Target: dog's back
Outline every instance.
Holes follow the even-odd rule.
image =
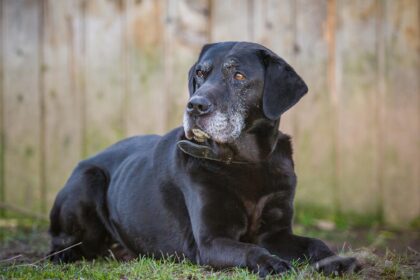
[[[142,136],[134,136],[120,141],[112,145],[106,149],[95,155],[85,160],[81,161],[76,169],[81,168],[86,165],[89,166],[94,165],[103,168],[109,172],[109,173],[113,173],[128,157],[133,156],[139,157],[137,156],[145,157],[153,151],[154,147],[158,142],[161,136],[157,135],[146,135]]]

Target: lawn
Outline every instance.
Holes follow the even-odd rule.
[[[155,260],[143,257],[138,259],[125,262],[116,261],[112,255],[106,258],[90,262],[82,261],[73,264],[55,265],[47,261],[45,257],[48,252],[49,242],[46,223],[25,219],[9,218],[0,220],[0,279],[104,279],[258,279],[258,277],[244,269],[234,269],[216,270],[209,267],[198,266],[185,261],[179,263],[169,258],[164,260]],[[417,230],[394,231],[375,226],[360,228],[339,228],[330,221],[320,221],[306,223],[298,223],[294,228],[298,233],[321,238],[328,241],[329,246],[341,254],[346,255],[356,256],[364,268],[357,274],[344,276],[343,279],[420,279],[420,259],[419,246],[420,242]],[[295,264],[295,270],[283,275],[283,279],[325,279],[326,277],[313,271],[309,265]],[[268,277],[272,279],[277,277]]]

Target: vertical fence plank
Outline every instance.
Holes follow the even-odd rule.
[[[46,10],[47,5],[46,1],[38,1],[38,7],[39,12],[38,15],[39,26],[38,43],[38,61],[39,73],[38,80],[39,118],[39,147],[38,147],[40,156],[39,157],[39,167],[40,201],[40,211],[45,215],[47,211],[47,195],[46,162],[46,109],[45,82],[43,78],[43,74],[45,73],[44,57],[44,53],[43,48],[45,32],[44,31],[44,17]]]
[[[254,1],[254,21],[255,41],[269,48],[278,54],[287,61],[294,64],[295,54],[296,54],[294,50],[296,35],[296,5],[295,1],[291,0],[282,1],[270,0],[263,0],[261,1]]]
[[[86,59],[85,72],[86,82],[85,86],[86,90],[86,140],[87,152],[89,155],[102,149],[124,137],[124,127],[125,129],[123,106],[124,98],[124,87],[123,40],[124,36],[123,14],[125,13],[124,2],[118,1],[86,1]]]
[[[39,150],[40,130],[39,122],[40,118],[39,80],[39,38],[40,24],[39,20],[40,6],[37,1],[3,1],[3,8],[4,40],[3,44],[4,64],[4,113],[5,145],[5,194],[7,202],[36,212],[40,211],[40,154]]]
[[[339,125],[338,130],[339,143],[338,152],[340,156],[339,193],[341,210],[345,212],[357,212],[361,214],[373,214],[380,215],[381,200],[379,190],[376,184],[375,169],[375,109],[374,105],[377,89],[377,75],[376,30],[377,4],[375,0],[367,1],[363,0],[350,2],[343,0],[339,0],[337,4],[338,18],[337,43],[337,57],[338,63],[337,76],[338,110]]]
[[[128,0],[127,5],[126,33],[127,39],[127,72],[128,94],[127,119],[128,117],[127,129],[129,135],[151,133],[161,133],[165,132],[166,126],[166,104],[164,103],[166,94],[164,90],[165,86],[164,51],[162,35],[164,31],[164,4],[162,0],[154,1],[150,0],[140,1]]]
[[[44,3],[43,24],[44,33],[43,52],[43,73],[46,119],[46,132],[45,136],[46,156],[46,177],[47,199],[48,206],[52,205],[56,194],[62,186],[77,162],[81,159],[81,122],[81,101],[80,90],[77,86],[80,82],[80,75],[78,69],[78,57],[75,53],[75,48],[80,48],[80,40],[76,40],[84,33],[80,25],[81,1],[58,2],[53,0],[49,0]]]
[[[165,90],[167,93],[167,99],[169,103],[168,112],[167,127],[172,128],[182,125],[182,117],[188,98],[188,73],[189,69],[197,59],[200,49],[209,39],[209,9],[207,0],[193,1],[195,2],[185,0],[171,1],[167,0],[166,5],[165,36],[165,41],[164,45],[165,53],[165,69],[166,73],[165,77],[166,81]]]
[[[165,126],[168,126],[168,122],[172,122],[176,121],[175,117],[173,114],[177,111],[173,104],[174,98],[174,94],[179,88],[180,84],[175,84],[174,81],[175,70],[174,67],[174,56],[179,54],[175,48],[176,41],[175,37],[176,35],[175,33],[178,26],[179,9],[180,1],[176,0],[167,0],[164,4],[163,11],[164,22],[163,43],[163,48],[164,78],[164,91],[166,95],[165,100],[165,107],[166,111],[165,120]],[[181,95],[181,91],[177,94]]]
[[[295,68],[307,83],[310,91],[293,109],[295,113],[295,122],[293,135],[298,186],[297,201],[304,205],[320,206],[332,209],[336,206],[334,201],[336,168],[334,161],[334,116],[330,106],[330,99],[328,83],[328,38],[334,30],[327,23],[327,1],[321,0],[313,1],[301,0],[296,2],[296,42],[294,47],[296,55],[295,62]]]
[[[253,1],[231,0],[213,0],[211,8],[212,19],[211,22],[211,40],[215,42],[220,41],[252,41],[254,36],[253,27]]]
[[[263,0],[261,1],[254,1],[254,21],[255,41],[269,48],[282,57],[294,67],[296,67],[296,26],[297,22],[296,15],[296,1],[289,0],[285,1],[267,0]],[[282,116],[280,127],[283,132],[290,134],[294,136],[296,121],[295,114],[297,114],[296,110],[292,109]],[[295,69],[299,72],[300,69]]]
[[[386,88],[385,69],[385,17],[384,13],[385,9],[385,1],[377,1],[376,32],[377,71],[377,75],[376,86],[377,90],[374,101],[375,128],[374,145],[375,145],[374,149],[375,181],[380,199],[379,202],[380,203],[379,208],[381,216],[377,218],[383,223],[385,222],[384,215],[384,197],[385,193],[384,188],[384,157],[383,153],[384,149],[384,143],[383,138],[385,125],[385,92]]]
[[[404,225],[420,215],[420,168],[419,164],[420,154],[420,91],[419,50],[420,42],[419,1],[413,0],[405,0],[403,1],[386,1],[384,18],[386,22],[385,28],[386,60],[386,86],[384,132],[382,136],[384,162],[383,182],[384,186],[384,208],[386,220],[391,224]]]
[[[4,58],[3,43],[5,39],[3,30],[4,26],[4,16],[3,9],[4,1],[0,1],[0,203],[6,203],[5,194],[5,183],[4,185],[5,180],[4,175],[5,177],[4,166],[4,156],[5,144],[4,137],[5,133],[4,120],[4,85],[3,81],[4,73]],[[4,209],[0,208],[0,217],[3,217],[5,213]]]
[[[386,222],[397,225],[405,225],[420,214],[420,114],[419,49],[420,43],[419,2],[415,0],[388,1],[300,0],[295,1],[255,0],[180,0],[70,1],[63,3],[51,0],[35,1],[0,1],[0,200],[35,211],[45,210],[43,190],[49,206],[81,154],[89,155],[129,134],[162,133],[180,124],[187,97],[187,71],[195,60],[202,45],[208,41],[245,40],[262,43],[286,59],[308,83],[310,91],[296,106],[284,115],[280,128],[294,137],[296,167],[299,179],[297,202],[367,214],[384,212]]]

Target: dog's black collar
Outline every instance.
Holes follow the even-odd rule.
[[[188,140],[181,140],[177,142],[178,148],[183,152],[187,154],[196,158],[201,158],[221,162],[227,164],[256,164],[260,162],[254,162],[242,160],[238,160],[234,159],[234,155],[232,151],[223,153],[225,155],[219,155],[214,152],[211,147],[204,144],[198,144]],[[270,157],[275,148],[278,142],[276,141],[267,157]]]
[[[188,140],[182,140],[177,143],[178,148],[185,153],[196,158],[200,158],[207,159],[215,161],[224,162],[222,163],[229,164],[233,163],[238,164],[244,164],[249,163],[251,162],[241,161],[234,161],[233,158],[233,153],[226,153],[226,155],[222,156],[217,155],[210,147],[202,144],[198,144]]]

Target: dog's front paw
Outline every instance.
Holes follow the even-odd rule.
[[[348,257],[332,256],[327,258],[326,258],[319,261],[314,264],[316,270],[325,274],[326,275],[336,275],[334,276],[342,275],[345,273],[351,273],[359,271],[361,267],[358,261],[353,257]]]
[[[71,250],[66,250],[55,252],[54,251],[49,254],[49,260],[53,263],[58,264],[63,263],[67,263],[74,262],[82,258],[81,257],[81,256],[75,252],[76,251],[69,249]]]
[[[266,254],[258,256],[255,256],[248,260],[248,266],[254,273],[258,273],[260,277],[265,277],[271,274],[279,274],[290,270],[291,266],[287,261],[281,259],[276,256]]]

